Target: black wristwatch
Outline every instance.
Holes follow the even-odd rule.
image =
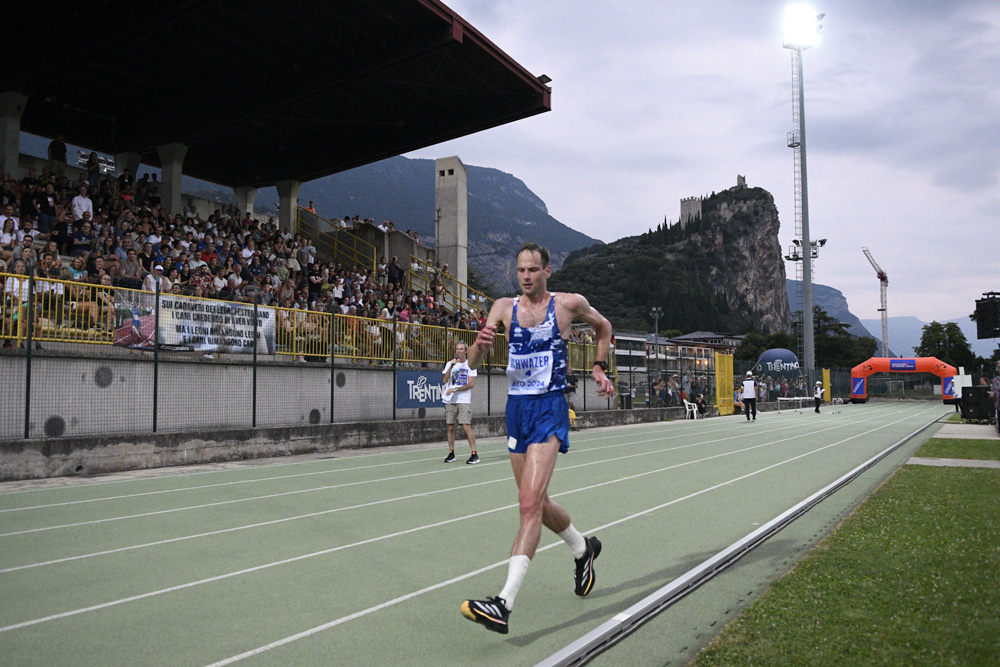
[[[608,363],[605,361],[595,361],[594,364],[595,367],[600,367],[606,374],[608,371]]]

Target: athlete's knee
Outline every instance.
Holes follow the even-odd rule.
[[[545,510],[546,500],[544,496],[540,497],[535,493],[528,491],[522,491],[519,495],[519,509],[522,519],[530,519],[542,517]]]

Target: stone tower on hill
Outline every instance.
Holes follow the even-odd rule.
[[[761,188],[748,187],[742,175],[734,186],[708,196],[687,199],[681,204],[694,213],[680,225],[663,225],[648,233],[571,253],[560,271],[553,275],[550,290],[584,292],[592,304],[618,328],[647,330],[653,323],[648,316],[651,306],[662,306],[661,329],[772,333],[789,330],[790,314],[785,282],[785,267],[778,238],[779,222],[772,195]],[[606,280],[609,266],[614,273],[614,280]]]

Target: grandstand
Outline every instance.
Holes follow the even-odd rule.
[[[273,5],[251,15],[221,3],[192,3],[160,8],[123,8],[110,17],[95,17],[83,12],[54,15],[44,29],[26,24],[24,39],[47,47],[28,59],[19,53],[7,62],[7,91],[0,91],[4,153],[0,154],[1,194],[10,228],[0,269],[2,382],[23,389],[23,402],[9,411],[4,436],[43,437],[148,428],[145,422],[113,414],[120,402],[151,399],[152,431],[205,423],[181,417],[157,421],[157,411],[170,412],[155,379],[178,363],[207,365],[200,381],[251,384],[237,367],[253,367],[253,404],[257,406],[257,369],[272,364],[329,369],[330,409],[319,407],[322,422],[364,417],[364,412],[335,416],[332,403],[334,369],[421,369],[445,362],[456,339],[472,340],[491,302],[443,270],[431,249],[401,231],[376,227],[373,220],[325,220],[296,202],[300,182],[548,111],[550,89],[437,0],[387,0],[380,2],[299,2],[294,11]],[[143,91],[122,110],[117,94],[136,85],[133,73],[109,65],[115,55],[99,49],[81,56],[70,36],[91,31],[122,36],[118,47],[135,46],[144,65]],[[181,174],[233,187],[236,207],[180,192]],[[233,62],[213,37],[221,24],[248,43],[283,43],[283,50],[251,48]],[[57,140],[46,157],[9,152],[22,131]],[[277,185],[280,197],[278,218],[253,213],[256,189]],[[60,395],[91,396],[104,390],[95,415],[67,407]],[[144,49],[167,40],[176,46],[172,59],[143,58]],[[217,75],[228,67],[255,72],[257,84],[249,97],[242,78]],[[72,367],[67,355],[84,365],[72,390],[65,386],[61,370]],[[574,342],[572,361],[581,371],[594,352]],[[284,418],[261,414],[267,423],[296,423],[304,417],[293,409]],[[356,52],[358,38],[381,45],[375,52]],[[503,366],[505,350],[500,345],[487,366]],[[244,425],[245,420],[219,415],[217,425]],[[136,363],[137,375],[119,370],[119,361]],[[409,95],[415,83],[431,94]],[[107,387],[117,388],[118,398],[109,401]]]

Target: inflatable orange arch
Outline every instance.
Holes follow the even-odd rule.
[[[956,398],[955,393],[954,378],[957,373],[956,368],[934,357],[902,358],[883,358],[873,357],[852,369],[851,400],[855,403],[862,403],[866,401],[868,391],[867,378],[874,373],[889,372],[918,373],[933,373],[942,379],[942,396],[944,402],[953,402]]]

